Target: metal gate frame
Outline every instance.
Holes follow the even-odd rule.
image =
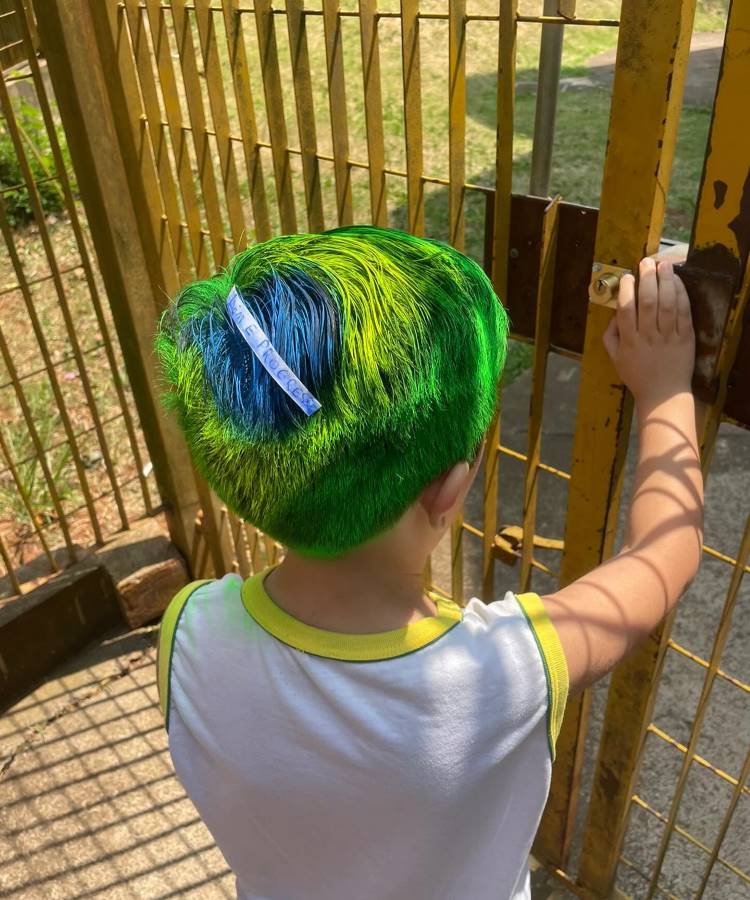
[[[189,270],[182,248],[187,233],[200,274],[206,274],[205,235],[186,201],[186,223],[177,221],[173,181],[161,177],[161,127],[169,128],[176,143],[185,139],[167,102],[167,123],[160,123],[146,41],[131,40],[143,26],[142,9],[151,23],[159,17],[160,0],[58,0],[43,4],[37,0],[39,32],[56,88],[72,154],[89,220],[98,224],[93,236],[162,495],[170,512],[172,536],[189,558],[195,558],[197,513],[202,512],[206,551],[217,574],[230,569],[243,526],[220,508],[196,474],[175,424],[161,410],[151,348],[154,318]],[[630,0],[623,4],[606,160],[594,254],[595,264],[608,270],[630,269],[658,248],[687,62],[696,0]],[[750,244],[750,133],[735,129],[735,116],[750,76],[750,6],[735,0],[730,8],[725,53],[686,274],[697,314],[709,321],[715,331],[700,371],[705,400],[699,420],[702,462],[706,475],[741,340],[747,341],[748,251]],[[601,898],[611,895],[644,741],[671,627],[670,619],[613,676],[577,875],[567,872],[590,703],[588,692],[569,704],[559,742],[549,801],[533,852],[580,896]],[[580,389],[560,583],[566,585],[612,554],[633,401],[616,376],[601,339],[612,315],[611,305],[593,300],[586,306]],[[347,137],[339,4],[322,0],[331,119],[335,123],[333,153],[339,223],[351,221],[351,166],[368,168],[373,222],[384,222],[386,192],[375,0],[360,0],[359,13],[365,68],[364,97],[369,155],[367,165],[350,161]],[[544,379],[548,352],[555,347],[555,254],[565,206],[555,200],[547,205],[541,220],[533,328],[523,336],[536,341],[525,482],[522,557],[522,579],[527,582],[535,562],[532,555]],[[488,200],[491,218],[489,267],[498,293],[507,297],[510,266],[512,148],[517,0],[500,0],[499,31],[496,186]],[[283,117],[273,9],[270,0],[255,0],[254,8],[272,136],[270,144],[282,231],[296,231],[298,220],[291,191],[290,152]],[[418,233],[424,228],[424,184],[421,140],[418,0],[401,0],[407,168],[409,228]],[[449,0],[450,43],[450,234],[457,247],[463,244],[465,60],[465,0]],[[234,94],[249,114],[240,126],[259,238],[270,231],[238,0],[228,0],[220,6],[230,42]],[[309,228],[320,222],[319,155],[314,137],[303,10],[299,0],[287,0],[286,17],[295,53],[296,112],[304,134],[301,152]],[[460,600],[462,539],[470,531],[483,542],[482,597],[492,599],[495,561],[504,544],[496,533],[500,422],[497,415],[489,432],[490,457],[485,468],[485,513],[482,532],[460,521],[452,526],[453,590]],[[213,222],[208,235],[214,256],[224,260],[230,245],[239,250],[245,242],[241,209],[227,201],[231,238],[222,237],[216,182],[201,165],[200,189]],[[200,100],[192,41],[185,38],[179,50],[197,158],[206,160],[208,131]],[[209,76],[208,93],[228,199],[237,185],[224,98]],[[185,32],[186,10],[195,15],[206,72],[217,65],[209,0],[175,0],[170,6]],[[178,171],[178,187],[188,202],[195,189],[189,168]],[[163,89],[169,90],[172,61],[156,56]],[[700,710],[685,758],[682,785],[700,729]],[[718,636],[705,683],[715,676],[721,644]],[[747,530],[735,571],[744,571],[749,543]],[[659,865],[675,823],[677,795],[659,858]],[[569,19],[550,16],[524,19],[562,25]]]

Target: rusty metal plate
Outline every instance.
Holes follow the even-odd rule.
[[[582,353],[598,214],[595,208],[562,202],[559,211],[559,226],[551,327],[551,342],[553,349],[575,354]],[[691,253],[687,261],[675,267],[685,282],[690,296],[697,338],[696,365],[693,387],[696,396],[708,402],[715,396],[716,384],[713,373],[716,354],[737,287],[737,261],[717,258],[718,248],[712,248],[713,255],[702,250]],[[504,299],[511,319],[513,336],[533,341],[535,330],[535,304],[538,278],[539,244],[546,199],[514,194],[511,207],[509,278],[508,296]],[[750,312],[748,312],[735,365],[730,375],[724,413],[746,427],[750,427]],[[493,196],[489,193],[486,243],[487,253],[492,247],[492,211]]]
[[[729,375],[727,396],[724,406],[724,414],[750,429],[750,304],[745,311],[742,333],[736,359],[735,364]]]

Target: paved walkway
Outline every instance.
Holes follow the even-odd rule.
[[[689,106],[709,107],[713,105],[717,82],[720,69],[724,38],[724,31],[694,32],[691,41],[689,61],[684,93],[684,103]],[[614,49],[597,55],[588,60],[587,65],[590,76],[582,78],[563,79],[562,87],[585,87],[597,84],[612,85],[616,53]]]
[[[157,701],[155,677],[155,627],[130,633],[124,629],[110,634],[69,662],[36,691],[0,719],[0,897],[30,900],[97,897],[112,900],[188,897],[207,899],[234,897],[233,881],[225,862],[173,774]]]
[[[132,632],[122,629],[112,632],[57,671],[49,680],[0,719],[0,897],[18,900],[63,900],[104,897],[108,900],[163,900],[167,898],[235,898],[234,881],[223,858],[173,773],[158,707],[155,674],[155,626]],[[562,900],[563,895],[540,872],[535,875],[535,900]]]

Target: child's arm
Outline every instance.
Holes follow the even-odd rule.
[[[652,258],[641,261],[637,309],[633,276],[624,276],[620,285],[617,313],[603,340],[621,379],[634,395],[638,428],[639,456],[628,523],[627,544],[616,556],[543,601],[559,635],[568,664],[571,690],[580,689],[602,677],[652,631],[673,607],[699,568],[702,543],[703,486],[696,435],[694,400],[690,389],[694,361],[695,343],[688,296],[668,261],[659,264],[658,270]]]

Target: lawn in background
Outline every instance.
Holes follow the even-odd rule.
[[[610,91],[607,87],[562,90],[559,95],[550,190],[573,202],[598,206],[609,115]],[[496,23],[471,21],[467,28],[467,103],[466,148],[467,181],[493,187],[494,183],[496,125],[495,121],[498,32]],[[448,177],[448,22],[424,19],[420,23],[422,118],[425,175]],[[664,227],[665,236],[688,239],[710,121],[710,109],[686,107],[682,114]],[[528,190],[536,97],[536,83],[541,25],[519,22],[517,49],[517,91],[514,142],[513,190],[522,194]],[[406,168],[400,21],[384,17],[378,25],[387,166],[402,171]],[[358,18],[342,18],[342,42],[346,77],[350,154],[354,160],[368,160],[362,91],[362,68]],[[590,58],[617,45],[618,28],[571,26],[565,32],[562,78],[585,76]],[[322,18],[309,16],[307,26],[319,151],[332,154]],[[287,125],[292,147],[298,139],[288,42],[283,17],[276,19]],[[430,184],[425,186],[426,234],[443,239],[448,235],[447,190]],[[723,29],[729,0],[699,0],[695,23],[696,32]],[[480,203],[467,196],[467,252],[480,259],[483,245]],[[405,227],[406,184],[403,178],[388,177],[390,225]],[[365,170],[351,170],[355,221],[368,221],[370,213],[367,176]],[[618,18],[620,0],[579,0],[576,11],[580,18]],[[335,192],[332,163],[321,162],[321,178],[327,227],[335,225]],[[305,228],[304,197],[299,159],[291,160],[295,173],[299,228]],[[497,13],[497,0],[468,0],[468,13]],[[423,0],[420,7],[423,12],[445,12],[446,0]],[[542,0],[520,0],[521,13],[539,14]],[[262,83],[257,65],[252,72],[253,90],[262,110]],[[398,12],[398,0],[383,0],[381,10]],[[269,155],[265,157],[269,193],[274,196]],[[342,10],[356,10],[356,0],[342,0]],[[262,139],[269,139],[266,122],[259,122]]]

